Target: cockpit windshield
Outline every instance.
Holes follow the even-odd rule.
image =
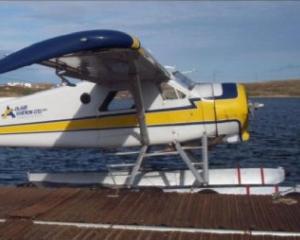
[[[194,87],[195,83],[196,82],[194,82],[189,78],[180,72],[179,71],[175,71],[174,73],[173,71],[173,75],[174,75],[177,82],[182,85],[186,88],[190,90],[191,89]]]

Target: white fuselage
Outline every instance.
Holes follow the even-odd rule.
[[[136,146],[141,145],[140,132],[137,122],[134,106],[116,110],[109,108],[109,102],[113,96],[111,88],[88,82],[80,82],[75,87],[67,86],[61,87],[41,92],[28,96],[0,101],[0,110],[2,115],[0,119],[0,146],[59,147],[103,147]],[[240,124],[233,119],[219,122],[215,119],[206,119],[206,110],[198,107],[192,99],[201,99],[211,106],[215,101],[202,98],[211,96],[208,85],[198,85],[191,91],[173,83],[184,93],[184,97],[172,99],[165,99],[155,84],[144,83],[142,89],[145,107],[150,144],[162,144],[176,141],[183,142],[198,139],[205,133],[209,136],[225,135],[232,136],[240,134]],[[222,88],[220,84],[214,84],[214,94],[222,95]],[[81,99],[83,94],[90,96],[90,101],[85,104]],[[115,97],[116,102],[119,97]],[[199,120],[196,119],[199,114]]]

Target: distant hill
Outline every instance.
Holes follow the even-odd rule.
[[[271,81],[252,83],[244,83],[246,87],[249,96],[270,97],[300,97],[300,79],[298,80],[287,80],[275,81]]]
[[[247,83],[243,83],[246,87],[249,96],[268,97],[300,97],[300,79],[298,80],[291,80],[269,81],[263,82]],[[15,97],[27,95],[37,92],[49,89],[55,86],[51,84],[33,84],[31,88],[20,86],[5,86],[7,85],[0,86],[0,97]]]
[[[10,86],[4,85],[0,86],[0,97],[15,97],[29,95],[34,93],[52,88],[55,85],[49,84],[33,84],[31,88],[22,86]]]

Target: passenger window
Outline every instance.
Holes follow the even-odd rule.
[[[185,94],[166,83],[164,82],[160,84],[160,90],[162,94],[162,96],[164,100],[181,99],[185,98]]]
[[[132,95],[129,91],[125,90],[127,91],[115,91],[109,92],[109,93],[103,102],[99,109],[99,111],[114,111],[127,110],[134,109],[135,107],[134,100]]]

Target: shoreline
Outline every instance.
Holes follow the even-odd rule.
[[[287,96],[281,95],[268,96],[264,96],[258,95],[260,96],[248,96],[248,98],[300,98],[300,96],[289,96],[285,95]]]

